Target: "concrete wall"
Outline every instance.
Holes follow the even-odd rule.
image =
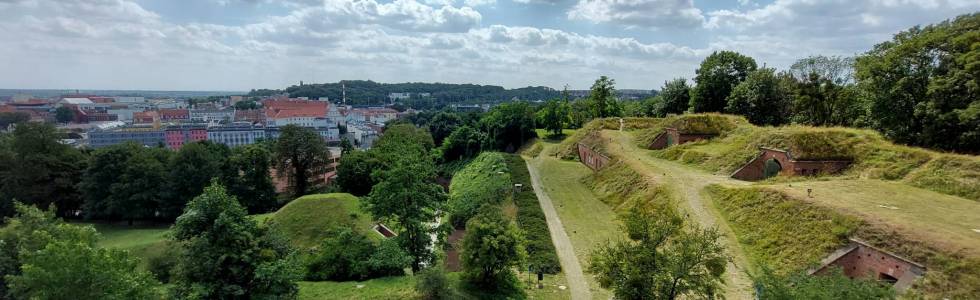
[[[847,168],[851,163],[851,161],[800,161],[794,160],[788,152],[775,149],[761,148],[758,156],[747,163],[741,168],[733,173],[731,177],[742,180],[752,181],[765,179],[764,172],[765,162],[771,159],[775,159],[781,165],[781,170],[778,175],[785,176],[805,176],[823,174],[832,174],[837,173]]]
[[[591,148],[580,143],[581,144],[577,144],[578,148],[578,152],[580,161],[594,171],[597,171],[609,164],[609,158],[599,153]]]

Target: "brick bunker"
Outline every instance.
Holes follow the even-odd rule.
[[[656,136],[647,148],[652,149],[663,149],[676,144],[682,144],[690,142],[709,139],[715,137],[715,134],[704,134],[684,133],[679,131],[675,128],[666,128],[665,131]]]
[[[892,284],[897,291],[905,291],[914,281],[925,273],[926,267],[891,253],[871,246],[859,240],[851,239],[851,243],[845,247],[833,253],[822,261],[819,267],[809,271],[809,275],[821,275],[830,272],[833,268],[840,267],[845,275],[851,278],[870,278]]]
[[[597,171],[608,165],[610,159],[604,155],[593,149],[594,148],[581,143],[577,144],[579,158],[582,163],[593,170],[593,171]]]
[[[783,150],[760,147],[760,154],[756,157],[734,172],[731,177],[736,179],[752,181],[765,179],[776,175],[793,176],[802,176],[822,174],[830,174],[837,173],[848,167],[853,162],[848,160],[796,160],[789,151]]]

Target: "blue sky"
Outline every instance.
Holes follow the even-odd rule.
[[[773,1],[609,0],[0,0],[0,69],[0,88],[242,90],[253,88],[280,88],[299,82],[333,82],[345,79],[370,79],[383,82],[413,81],[494,84],[513,88],[532,85],[584,89],[601,74],[615,78],[619,88],[658,89],[664,81],[678,77],[692,78],[699,61],[715,50],[734,50],[754,57],[758,63],[784,70],[797,59],[816,54],[853,56],[911,26],[938,22],[960,14],[980,11],[980,1],[948,0],[779,0]]]

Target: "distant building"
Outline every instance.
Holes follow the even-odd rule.
[[[161,122],[181,122],[190,121],[190,117],[189,110],[185,109],[159,109],[158,112]]]
[[[229,125],[217,126],[212,126],[207,129],[207,139],[212,142],[226,145],[230,147],[253,144],[261,140],[266,138],[266,132],[264,127],[260,126],[254,126],[250,123],[237,123]]]
[[[179,150],[184,144],[198,141],[207,140],[208,136],[207,126],[200,124],[183,124],[181,125],[168,126],[165,131],[165,136],[166,144],[170,149]]]
[[[339,128],[335,126],[331,127],[308,127],[313,130],[327,142],[339,142],[340,138],[339,133]],[[279,127],[266,127],[266,138],[271,139],[276,139],[279,137],[281,128]]]
[[[269,100],[262,102],[265,110],[267,126],[274,127],[280,127],[288,125],[296,125],[306,127],[327,127],[331,125],[327,118],[327,114],[329,103],[321,101],[299,100]]]
[[[260,109],[251,109],[249,110],[236,110],[235,115],[234,122],[248,122],[254,124],[266,124],[266,118],[265,111]]]
[[[141,112],[137,112],[133,113],[133,124],[152,124],[160,121],[160,117],[158,111],[145,111]]]
[[[88,132],[89,147],[97,149],[104,147],[132,141],[143,146],[152,147],[163,145],[165,141],[164,132],[161,130],[143,127],[132,127],[134,128],[112,129],[98,129]]]
[[[235,113],[235,109],[212,109],[191,109],[189,112],[190,120],[194,122],[215,123],[226,122],[230,122],[234,119]]]

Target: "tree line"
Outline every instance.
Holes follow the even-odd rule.
[[[132,143],[125,143],[93,150],[79,149],[60,143],[63,134],[50,124],[26,122],[16,124],[16,128],[8,133],[0,134],[0,217],[13,215],[15,201],[40,207],[55,206],[59,217],[119,221],[174,221],[182,212],[187,202],[198,194],[215,179],[227,188],[228,192],[239,199],[249,213],[261,213],[277,209],[280,205],[270,173],[273,168],[288,181],[293,196],[304,195],[323,183],[322,175],[330,159],[326,145],[316,133],[301,127],[285,126],[279,139],[235,148],[206,141],[187,143],[175,152],[162,147],[146,147]]]
[[[294,85],[281,90],[252,90],[247,96],[268,96],[287,92],[292,97],[308,97],[312,99],[318,99],[329,98],[332,102],[340,101],[346,92],[347,103],[354,105],[385,104],[391,101],[388,97],[390,93],[412,93],[411,98],[401,101],[416,109],[438,109],[450,104],[466,104],[495,103],[516,98],[526,100],[541,100],[551,98],[558,94],[556,90],[546,87],[527,87],[511,89],[507,89],[500,86],[467,84],[431,83],[380,83],[368,80],[347,80],[336,83],[308,84]],[[429,93],[428,97],[423,97],[420,93]]]
[[[705,58],[696,70],[692,85],[687,78],[677,78],[664,83],[657,96],[640,101],[618,101],[615,97],[614,81],[603,76],[596,81],[588,98],[571,101],[564,97],[548,100],[539,116],[544,125],[555,134],[562,128],[577,127],[592,118],[631,116],[662,117],[670,114],[716,112],[742,115],[755,125],[777,126],[791,123],[815,126],[843,126],[872,128],[898,143],[959,152],[980,153],[980,92],[975,64],[980,51],[975,45],[980,41],[980,14],[974,13],[925,27],[914,27],[895,35],[891,40],[877,44],[869,51],[854,57],[828,56],[811,56],[798,60],[785,71],[760,65],[752,58],[734,51],[717,51]]]

